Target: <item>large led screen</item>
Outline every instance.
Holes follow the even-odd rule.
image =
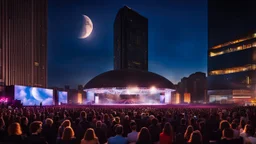
[[[64,103],[62,104],[67,104],[67,95],[68,95],[66,91],[58,91],[58,100],[59,104]]]
[[[52,89],[48,89],[33,87],[23,86],[15,85],[14,95],[14,99],[19,100],[21,100],[21,104],[22,102],[24,106],[40,105],[41,101],[42,103],[42,105],[53,105],[53,91]]]

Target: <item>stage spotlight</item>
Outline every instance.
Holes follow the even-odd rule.
[[[150,88],[150,92],[151,94],[156,93],[157,89],[153,86]]]

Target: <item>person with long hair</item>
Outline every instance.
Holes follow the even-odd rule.
[[[152,144],[151,136],[149,131],[148,128],[144,127],[142,127],[138,135],[138,139],[136,143],[137,144]]]
[[[21,143],[25,141],[25,137],[23,135],[22,137],[22,132],[20,124],[15,122],[16,123],[12,123],[8,128],[8,132],[9,138],[8,136],[7,142],[12,143]]]
[[[76,142],[75,134],[73,130],[70,126],[68,126],[64,129],[61,139],[57,140],[57,143],[60,144],[75,144]]]
[[[162,134],[161,132],[160,135],[160,144],[172,144],[173,143],[173,139],[174,135],[173,137],[173,132],[171,124],[168,122],[166,123],[165,124],[163,130]]]
[[[61,138],[63,133],[64,129],[69,126],[70,127],[71,126],[71,122],[68,120],[64,120],[60,126],[58,130],[58,138]]]
[[[81,141],[81,144],[99,144],[98,138],[97,138],[95,133],[93,129],[92,128],[88,128],[90,129],[87,129],[84,135],[84,137]]]
[[[191,133],[194,131],[194,130],[192,125],[189,125],[186,130],[184,134],[184,139],[186,143],[190,138]]]
[[[203,144],[202,140],[202,136],[199,130],[195,130],[197,131],[194,131],[191,133],[190,138],[188,142],[190,144]]]

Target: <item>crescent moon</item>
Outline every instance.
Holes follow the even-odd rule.
[[[83,14],[84,19],[84,23],[80,38],[83,39],[87,38],[92,33],[93,29],[93,24],[91,20],[88,16],[84,15]]]

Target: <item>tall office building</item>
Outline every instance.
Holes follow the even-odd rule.
[[[47,83],[47,0],[0,0],[0,80],[7,85],[16,85],[14,84],[33,86],[46,87]]]
[[[116,16],[114,24],[114,68],[115,70],[120,69],[138,69],[147,71],[148,69],[148,19],[142,16],[141,15],[130,8],[126,6],[124,6],[124,7],[120,9]]]
[[[256,1],[252,0],[235,0],[229,1],[209,0],[208,3],[208,51],[208,93],[210,102],[218,101],[219,102],[249,102],[255,97],[256,79],[256,20],[255,18],[256,14],[255,9]]]

